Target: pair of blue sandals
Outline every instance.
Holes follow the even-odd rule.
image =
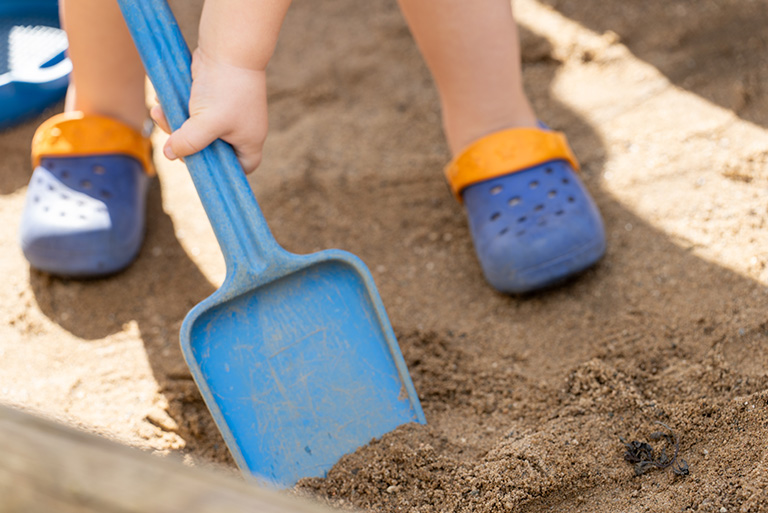
[[[464,204],[479,261],[488,282],[502,293],[524,293],[550,286],[593,265],[605,252],[604,230],[599,212],[576,173],[578,166],[563,136],[542,126],[537,129],[513,129],[491,134],[470,145],[446,169],[446,177],[458,201]],[[27,193],[20,231],[22,250],[33,267],[52,274],[75,277],[101,277],[125,269],[138,255],[144,236],[146,195],[153,171],[149,138],[113,119],[68,112],[51,118],[40,126],[34,137],[32,152],[34,169]],[[0,129],[39,112],[64,95],[71,64],[65,57],[66,37],[57,26],[57,0],[0,0]]]
[[[590,267],[601,258],[605,250],[604,228],[598,209],[577,174],[578,166],[562,134],[541,127],[511,129],[491,134],[472,144],[446,167],[446,177],[457,199],[464,205],[478,258],[487,281],[501,293],[520,294],[548,287]],[[22,248],[32,267],[52,274],[75,277],[98,277],[124,270],[137,257],[144,235],[146,195],[153,171],[149,138],[113,119],[66,112],[50,119],[40,126],[33,140],[34,171],[28,189],[20,230]]]
[[[468,147],[446,167],[446,177],[458,201],[463,202],[479,261],[487,281],[500,292],[516,294],[530,292],[553,285],[595,264],[605,252],[604,228],[598,210],[575,171],[579,168],[563,135],[543,127],[512,129],[487,135]],[[22,250],[33,267],[51,274],[81,278],[105,276],[125,269],[138,255],[144,236],[147,189],[154,173],[149,139],[126,125],[109,118],[65,112],[50,119],[37,128],[32,147],[33,172],[22,217],[20,235]],[[71,64],[65,57],[66,37],[57,26],[57,0],[0,0],[0,129],[38,113],[64,95]]]

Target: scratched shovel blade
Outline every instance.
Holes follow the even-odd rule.
[[[214,294],[191,310],[183,323],[180,336],[183,354],[205,401],[240,469],[262,482],[279,487],[291,486],[303,477],[324,476],[340,457],[407,422],[424,422],[424,416],[390,324],[369,271],[355,255],[331,249],[309,255],[294,255],[281,248],[272,236],[231,147],[219,140],[203,151],[184,159],[223,253],[227,267],[227,278]],[[189,51],[165,0],[118,0],[171,127],[176,130],[186,118],[191,80]]]
[[[290,484],[304,476],[322,476],[343,455],[404,423],[419,420],[396,359],[365,276],[353,262],[340,259],[327,259],[226,301],[193,311],[185,323],[184,331],[189,339],[190,359],[213,401],[215,416],[225,420],[230,443],[244,467],[268,480]]]

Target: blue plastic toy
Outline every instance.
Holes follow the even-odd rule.
[[[185,160],[225,258],[228,274],[221,288],[187,314],[181,329],[181,347],[198,386],[239,467],[262,483],[282,487],[292,486],[302,477],[324,476],[340,457],[405,423],[426,421],[391,327],[369,271],[357,257],[337,249],[306,255],[292,255],[279,246],[272,236],[231,147],[219,140],[206,149]],[[191,81],[189,51],[165,0],[118,0],[171,127],[177,129],[186,118]]]
[[[72,65],[65,55],[67,40],[63,31],[59,27],[58,9],[56,0],[0,0],[0,130],[41,112],[47,107],[60,100],[65,94]]]

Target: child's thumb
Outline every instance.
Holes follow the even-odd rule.
[[[205,123],[193,117],[185,121],[181,127],[170,135],[164,147],[163,152],[167,158],[173,160],[177,158],[182,158],[200,151],[217,139],[217,136],[205,128]]]

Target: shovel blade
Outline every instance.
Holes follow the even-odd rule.
[[[392,330],[368,272],[353,260],[335,258],[318,262],[212,306],[204,303],[191,312],[182,331],[182,344],[188,363],[210,409],[240,467],[266,483],[279,487],[291,486],[304,477],[324,476],[340,457],[405,423],[425,421]]]

